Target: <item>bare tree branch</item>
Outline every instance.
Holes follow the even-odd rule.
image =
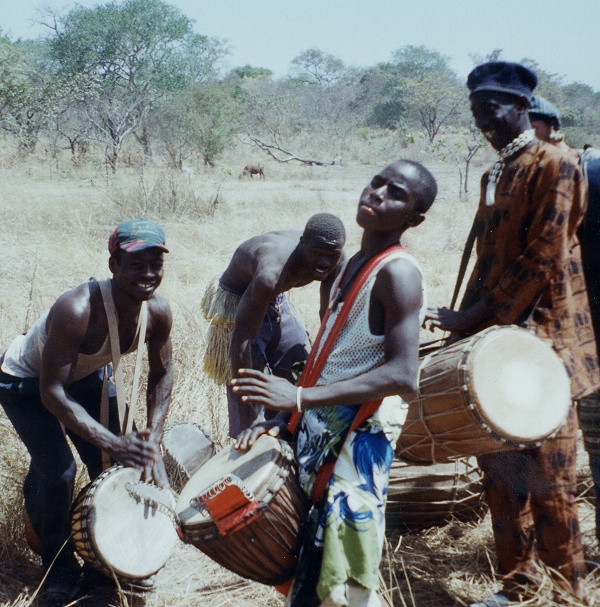
[[[273,134],[275,145],[266,143],[255,137],[249,133],[246,133],[252,142],[269,156],[280,163],[288,163],[294,161],[296,161],[309,166],[330,166],[336,164],[336,160],[335,159],[330,162],[326,162],[314,159],[304,158],[299,157],[292,152],[283,148],[280,143],[277,137]],[[284,155],[282,158],[276,155],[277,152]]]

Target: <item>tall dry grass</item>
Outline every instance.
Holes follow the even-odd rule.
[[[85,162],[74,168],[66,156],[50,160],[42,156],[18,159],[7,144],[0,144],[0,246],[3,253],[0,306],[0,350],[4,350],[15,335],[27,329],[58,295],[92,276],[108,277],[106,242],[110,232],[121,219],[144,214],[164,225],[169,249],[161,291],[171,304],[174,317],[173,333],[175,384],[168,422],[189,421],[199,424],[218,444],[226,444],[226,406],[223,390],[210,382],[202,373],[201,364],[206,327],[197,305],[208,282],[225,267],[236,246],[250,236],[273,229],[302,228],[310,215],[326,210],[340,216],[348,228],[348,252],[358,248],[360,232],[354,220],[359,193],[375,172],[389,161],[402,157],[423,161],[438,178],[440,193],[424,224],[406,236],[404,245],[419,259],[427,277],[430,302],[442,305],[449,303],[460,253],[475,210],[478,179],[491,154],[483,153],[474,161],[470,200],[458,200],[456,165],[442,162],[420,142],[404,148],[398,138],[379,135],[369,138],[362,135],[338,141],[343,166],[317,167],[278,164],[261,157],[257,151],[242,145],[226,154],[221,165],[213,170],[195,166],[177,174],[153,165],[125,166],[115,176],[107,173],[104,166]],[[457,523],[415,535],[390,534],[381,568],[386,600],[395,606],[432,607],[467,604],[471,599],[485,597],[495,588],[492,536],[488,518],[479,524]],[[0,416],[3,441],[0,450],[0,606],[27,606],[40,578],[37,558],[26,547],[23,533],[21,484],[27,468],[27,454],[4,416]],[[158,606],[275,606],[283,603],[275,591],[241,579],[215,565],[192,547],[182,545],[159,577],[159,587],[147,601]],[[292,300],[313,334],[318,326],[316,285],[293,291]],[[581,506],[587,553],[591,559],[597,557],[592,508],[586,500]],[[265,165],[266,180],[237,179],[245,163],[259,161]],[[592,596],[600,595],[600,586],[592,572],[588,583]],[[546,593],[531,605],[552,605]],[[125,604],[131,600],[124,596],[113,599],[111,604]]]

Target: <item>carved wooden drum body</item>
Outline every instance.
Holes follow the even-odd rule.
[[[396,530],[403,532],[420,531],[431,527],[444,525],[453,520],[467,521],[481,519],[487,511],[483,496],[482,473],[475,458],[466,458],[454,461],[430,465],[412,465],[406,462],[394,460],[391,467],[386,509],[386,530],[390,532]]]
[[[299,534],[308,510],[307,500],[297,481],[293,451],[287,443],[263,434],[248,452],[242,452],[232,448],[224,449],[203,465],[184,487],[177,504],[177,511],[185,541],[192,544],[221,565],[242,576],[265,584],[276,585],[281,584],[293,576],[300,547]]]

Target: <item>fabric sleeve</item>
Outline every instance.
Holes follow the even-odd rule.
[[[526,220],[531,222],[529,227],[524,226],[526,245],[523,251],[505,272],[496,286],[489,295],[489,302],[493,307],[495,316],[501,324],[513,324],[535,307],[540,295],[554,277],[561,282],[560,274],[570,253],[570,247],[576,244],[575,230],[582,220],[585,206],[585,188],[581,172],[575,163],[567,157],[553,159],[537,168],[532,180],[524,185],[528,191],[523,193],[524,202],[531,210]]]

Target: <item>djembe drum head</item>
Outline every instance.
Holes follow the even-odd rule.
[[[162,568],[174,550],[178,537],[174,522],[174,498],[170,492],[140,481],[141,470],[119,466],[113,466],[105,471],[92,483],[83,489],[74,503],[71,529],[76,550],[86,563],[109,576],[113,574],[126,580],[138,580],[150,577]]]

